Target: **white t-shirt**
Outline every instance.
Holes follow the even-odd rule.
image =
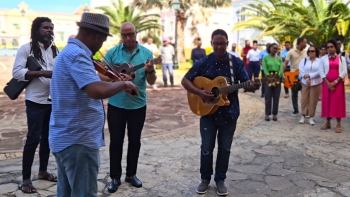
[[[155,58],[154,53],[158,52],[157,46],[154,44],[153,43],[149,44],[146,42],[143,46],[151,51],[153,55],[153,58],[154,56]]]
[[[248,51],[247,58],[249,58],[250,61],[259,61],[260,53],[261,51],[259,49],[253,50],[255,49],[252,49]]]
[[[173,62],[173,56],[175,53],[174,54],[174,49],[172,45],[168,44],[167,46],[162,46],[160,53],[161,52],[162,63],[165,64],[172,64]]]

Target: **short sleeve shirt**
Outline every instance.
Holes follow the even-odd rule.
[[[108,99],[109,104],[119,108],[128,109],[138,109],[144,107],[146,104],[146,76],[144,67],[137,70],[135,79],[132,81],[138,88],[140,96],[135,96],[128,94],[124,91],[122,91],[113,96]],[[153,59],[153,56],[150,50],[138,44],[136,48],[131,54],[124,46],[124,44],[121,44],[107,51],[107,53],[105,57],[106,61],[110,64],[117,65],[121,65],[124,63],[130,63],[136,66],[147,62],[147,59]]]
[[[50,88],[52,103],[52,109],[49,128],[49,142],[50,148],[53,153],[59,152],[72,145],[79,144],[90,148],[97,149],[105,145],[103,137],[103,133],[105,120],[105,115],[102,100],[90,98],[84,90],[87,85],[101,81],[96,72],[92,60],[92,52],[79,40],[75,38],[70,38],[67,45],[59,54],[56,58]]]
[[[306,50],[304,50],[300,52],[296,49],[291,49],[288,53],[286,57],[286,60],[290,61],[290,63],[291,71],[293,72],[299,69],[299,65],[301,60],[307,57],[307,53]]]
[[[219,76],[223,76],[227,78],[228,83],[232,84],[231,79],[231,74],[228,53],[225,59],[221,61],[216,58],[215,53],[212,53],[207,56],[196,62],[193,66],[188,72],[185,76],[188,80],[193,81],[197,76],[201,76],[206,77],[210,79],[213,79]],[[225,106],[219,107],[217,111],[213,114],[208,116],[214,119],[218,123],[223,124],[221,123],[226,123],[229,121],[237,121],[240,114],[239,102],[238,95],[238,90],[237,90],[227,96],[230,102],[230,106]],[[233,61],[236,61],[236,65],[234,67],[234,83],[236,84],[240,82],[246,82],[249,78],[245,70],[243,61],[238,58],[234,58]]]

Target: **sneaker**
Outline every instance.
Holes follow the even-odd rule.
[[[306,115],[305,118],[310,118],[310,116],[308,115]]]
[[[309,124],[313,126],[314,124],[315,126],[315,123],[313,119],[314,118],[310,118],[309,120]]]
[[[224,196],[228,195],[228,191],[226,185],[225,187],[224,181],[218,181],[220,182],[216,182],[217,194],[220,196]]]
[[[300,113],[298,111],[294,111],[292,114],[292,116],[296,116]]]
[[[153,89],[157,89],[157,85],[152,85]]]
[[[304,116],[302,116],[299,122],[301,124],[302,124],[306,121],[305,120]]]
[[[207,191],[209,187],[210,181],[211,180],[206,180],[202,179],[201,183],[199,185],[196,190],[196,193],[199,194],[205,194]]]

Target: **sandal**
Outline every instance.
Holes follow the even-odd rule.
[[[321,131],[322,130],[330,129],[331,127],[330,123],[326,123],[325,125],[321,127]]]
[[[38,179],[45,180],[53,182],[57,182],[57,176],[55,176],[55,175],[51,173],[45,172],[45,175],[44,176],[40,174],[40,173],[39,171],[38,178]]]
[[[25,180],[22,184],[18,185],[19,189],[24,193],[28,194],[37,193],[37,192],[36,188],[32,185],[32,182],[27,182],[26,184]]]
[[[341,133],[342,132],[342,128],[340,124],[337,124],[336,128],[335,133]]]

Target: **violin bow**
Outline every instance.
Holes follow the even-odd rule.
[[[124,81],[124,80],[120,74],[116,71],[114,67],[110,65],[108,61],[106,59],[104,55],[99,51],[98,51],[103,58],[106,63],[107,67],[115,74],[123,81]]]

